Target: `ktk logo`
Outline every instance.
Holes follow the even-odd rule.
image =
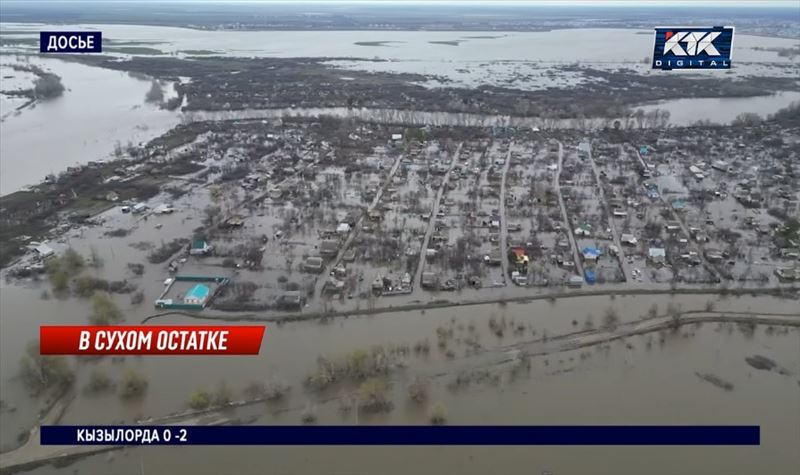
[[[733,42],[733,27],[715,26],[717,27],[660,27],[656,29],[652,68],[665,70],[682,69],[729,69]]]
[[[668,31],[665,34],[665,42],[663,54],[671,53],[677,56],[695,56],[704,52],[710,56],[719,56],[720,52],[715,47],[713,42],[722,32],[687,32],[683,31],[675,33]],[[681,43],[686,43],[686,49],[682,48]]]

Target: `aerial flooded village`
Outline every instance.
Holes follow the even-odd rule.
[[[368,6],[369,2],[172,2],[109,8],[102,2],[60,3],[57,9],[4,1],[0,36],[0,474],[13,473],[442,473],[797,473],[800,388],[800,98],[797,8],[725,7],[724,16],[735,18],[736,38],[730,69],[685,72],[653,69],[653,9],[632,5],[502,5],[486,2]],[[480,446],[342,446],[140,447],[126,444],[42,445],[43,426],[133,427],[266,426],[375,426],[391,435],[394,425],[437,436],[451,432],[421,426],[454,424],[457,432],[483,426],[572,426],[749,428],[759,442],[752,447],[714,445],[712,457],[692,446],[625,447]],[[231,354],[42,354],[42,326],[90,327],[96,332],[217,331],[259,330],[254,351]],[[103,53],[51,54],[39,52],[40,31],[65,29],[77,18],[83,32],[102,31]],[[656,2],[664,25],[700,24],[724,1],[707,8]],[[293,444],[309,428],[291,427]]]

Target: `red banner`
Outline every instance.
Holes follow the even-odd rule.
[[[40,354],[45,355],[258,355],[265,330],[265,326],[179,326],[40,326]]]

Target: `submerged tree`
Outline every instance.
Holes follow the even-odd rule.
[[[209,407],[211,400],[211,395],[207,391],[203,390],[199,390],[192,393],[189,402],[189,408],[196,410],[203,410]]]
[[[447,420],[447,412],[445,406],[439,403],[434,406],[431,412],[429,418],[431,425],[442,425],[446,424]]]
[[[157,103],[162,102],[164,98],[164,94],[163,89],[160,84],[157,80],[152,80],[151,87],[146,94],[145,98],[146,102]]]
[[[43,99],[50,99],[58,97],[62,95],[65,88],[61,82],[61,78],[55,74],[49,73],[42,73],[34,82],[34,87],[33,91],[36,98]]]
[[[111,298],[109,293],[101,291],[94,292],[92,303],[92,313],[89,318],[90,323],[94,325],[107,325],[118,322],[122,318],[122,314],[120,310]]]
[[[148,381],[143,375],[133,370],[129,370],[124,377],[121,386],[121,391],[120,396],[125,399],[132,399],[142,397],[146,391],[148,386]]]
[[[616,329],[619,323],[619,316],[617,312],[613,307],[607,308],[603,317],[603,329],[610,331],[612,331]]]
[[[89,381],[85,387],[85,390],[90,393],[99,393],[107,391],[113,388],[113,381],[102,369],[96,368],[90,374]]]
[[[408,390],[410,399],[416,403],[421,403],[427,400],[428,396],[428,385],[426,380],[418,376],[414,378],[414,379],[409,386]]]
[[[35,392],[39,392],[52,387],[71,384],[74,379],[74,374],[66,358],[62,356],[41,355],[39,349],[39,341],[35,340],[28,343],[26,350],[26,354],[21,358],[19,374],[22,381],[29,389]]]

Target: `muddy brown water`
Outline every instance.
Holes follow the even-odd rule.
[[[359,423],[425,424],[430,406],[418,407],[407,403],[406,384],[412,376],[446,374],[432,380],[430,401],[446,405],[450,424],[761,424],[761,447],[590,448],[538,447],[481,448],[469,447],[360,448],[354,447],[265,447],[139,448],[90,457],[63,468],[41,467],[31,473],[364,473],[796,473],[800,462],[800,332],[770,333],[760,326],[752,336],[731,325],[708,324],[665,335],[663,346],[658,335],[636,337],[606,347],[535,358],[530,373],[511,382],[504,373],[498,385],[476,384],[454,393],[445,387],[454,372],[464,368],[464,343],[448,342],[456,357],[451,360],[436,347],[436,327],[454,327],[456,336],[473,322],[480,335],[480,344],[488,351],[547,333],[552,335],[575,331],[591,313],[596,326],[607,308],[615,308],[623,322],[638,319],[654,303],[663,313],[671,302],[686,310],[703,309],[710,298],[720,311],[797,312],[797,301],[754,296],[722,299],[708,295],[610,297],[580,297],[552,302],[541,300],[524,304],[482,305],[334,319],[326,324],[315,321],[268,324],[261,354],[256,357],[130,357],[119,363],[108,359],[79,365],[77,387],[84,385],[92,368],[101,367],[116,379],[130,368],[146,374],[150,385],[143,399],[124,403],[116,395],[92,396],[80,393],[61,421],[68,424],[129,422],[139,417],[157,417],[185,409],[190,393],[199,389],[213,390],[223,381],[237,396],[249,382],[276,375],[293,385],[287,401],[277,406],[257,405],[237,410],[232,417],[256,417],[259,424],[297,424],[304,406],[314,404],[321,424],[355,423],[355,414],[341,415],[336,401],[325,403],[303,388],[302,381],[319,355],[335,355],[376,344],[410,344],[427,338],[433,347],[428,358],[409,356],[407,369],[392,374],[394,410],[383,415],[361,415]],[[0,413],[0,445],[12,444],[18,433],[31,427],[44,401],[30,397],[16,378],[18,363],[28,341],[37,338],[39,324],[83,324],[91,310],[88,300],[41,297],[48,284],[2,282],[0,286],[0,398],[16,410]],[[131,278],[124,264],[143,261],[147,253],[128,246],[141,240],[155,243],[188,234],[201,223],[204,201],[192,201],[194,193],[181,200],[167,200],[186,211],[141,222],[132,235],[124,239],[100,238],[105,230],[133,226],[138,217],[110,212],[108,227],[72,232],[62,245],[72,245],[85,255],[94,246],[106,263],[93,273],[107,279]],[[106,80],[107,88],[92,88],[92,103],[104,101],[121,89],[134,90],[136,95],[105,103],[137,112],[121,114],[112,132],[126,131],[119,140],[126,142],[139,117],[152,123],[137,141],[177,122],[174,115],[138,107],[149,84],[118,73],[53,61],[55,72],[64,76],[69,93],[52,108],[97,112],[97,107],[72,108],[68,101],[85,97],[83,86]],[[52,153],[51,144],[43,143],[37,156],[59,156],[62,162],[33,162],[25,170],[30,176],[4,174],[3,193],[91,156],[107,154],[114,142],[76,142],[80,151]],[[151,302],[163,287],[164,265],[146,265],[143,277],[133,280],[146,292],[145,304],[131,307],[128,295],[114,296],[131,324],[153,313]],[[483,123],[487,118],[427,112],[361,111],[347,112],[369,120],[393,120],[398,117],[421,123]],[[28,141],[7,142],[6,131],[25,126],[26,117],[41,117],[46,109],[37,107],[3,123],[3,167],[14,165],[8,147]],[[768,356],[790,371],[789,377],[754,369],[743,358],[756,354]],[[285,115],[345,114],[344,109],[243,112],[236,116],[267,117]],[[509,327],[501,340],[487,330],[490,317],[524,324],[523,334],[515,336]],[[696,372],[713,374],[735,386],[730,392],[697,378]],[[756,112],[771,113],[781,105],[769,98]],[[186,317],[174,317],[158,323],[195,323]],[[223,114],[197,114],[199,119],[231,117]],[[68,69],[81,76],[71,82]],[[514,294],[516,289],[506,288],[496,292]],[[451,298],[471,298],[469,291]],[[87,123],[107,124],[105,117]]]
[[[751,337],[732,325],[707,324],[666,335],[663,346],[655,333],[647,346],[648,336],[628,338],[627,343],[611,343],[609,348],[576,351],[535,358],[530,374],[512,381],[504,375],[499,385],[475,384],[454,393],[445,386],[459,368],[466,347],[453,339],[449,344],[457,356],[451,361],[436,347],[436,328],[454,328],[455,336],[464,335],[469,324],[474,323],[486,350],[534,338],[531,329],[553,335],[574,331],[573,318],[581,328],[589,312],[598,326],[607,307],[616,308],[622,321],[636,320],[655,303],[663,313],[671,302],[686,310],[701,310],[711,298],[719,311],[796,312],[796,301],[761,297],[718,298],[707,295],[610,297],[602,296],[573,298],[552,303],[544,300],[525,304],[487,305],[334,319],[326,324],[313,321],[269,325],[259,357],[134,357],[117,364],[108,359],[80,366],[77,385],[84,385],[90,368],[103,367],[114,377],[131,367],[147,375],[150,384],[146,396],[138,402],[122,402],[118,397],[78,395],[61,422],[67,424],[129,422],[140,416],[160,416],[184,409],[191,392],[198,389],[214,390],[223,380],[236,395],[251,381],[277,374],[293,386],[286,403],[270,407],[260,404],[235,411],[233,417],[254,416],[260,424],[299,424],[301,411],[312,403],[322,424],[355,423],[354,414],[341,415],[336,401],[324,403],[303,388],[302,381],[319,355],[335,355],[376,344],[412,343],[427,338],[432,347],[429,357],[408,357],[408,368],[392,374],[394,410],[384,415],[361,415],[360,423],[425,424],[429,406],[420,408],[407,402],[406,384],[413,375],[449,374],[432,380],[430,401],[445,403],[451,424],[761,424],[763,446],[743,449],[647,448],[643,449],[513,448],[490,449],[372,448],[219,448],[185,449],[142,448],[89,457],[57,472],[72,473],[137,473],[142,463],[146,473],[247,473],[280,472],[319,473],[335,468],[343,472],[392,473],[403,471],[482,473],[494,467],[505,473],[531,473],[530,468],[555,473],[698,473],[756,473],[767,464],[776,473],[790,473],[796,467],[800,420],[800,332],[794,328],[786,333],[769,333],[761,326]],[[0,364],[2,399],[18,408],[15,413],[2,413],[2,443],[8,443],[34,420],[37,406],[14,379],[19,355],[42,323],[84,323],[89,310],[87,301],[40,299],[41,286],[4,285],[0,290],[2,360]],[[743,359],[752,354],[768,355],[791,372],[791,377],[752,369]],[[487,330],[490,317],[526,325],[523,334],[516,337],[509,328],[501,340]],[[694,372],[711,373],[735,385],[729,393],[698,378]],[[127,310],[128,320],[152,312],[148,305]],[[160,323],[191,323],[190,318],[178,317]],[[42,467],[33,473],[53,473],[53,467]],[[399,465],[386,462],[401,459],[416,460]]]
[[[151,85],[150,81],[134,78],[126,73],[48,58],[33,57],[20,62],[10,55],[4,55],[2,63],[34,65],[59,75],[66,90],[61,97],[13,113],[4,107],[2,113],[3,119],[0,131],[0,195],[5,195],[18,190],[24,186],[39,183],[49,174],[58,174],[68,167],[111,158],[116,145],[138,144],[155,138],[178,124],[180,113],[159,109],[157,105],[145,103],[144,98]],[[174,94],[172,86],[165,84],[167,96]]]

